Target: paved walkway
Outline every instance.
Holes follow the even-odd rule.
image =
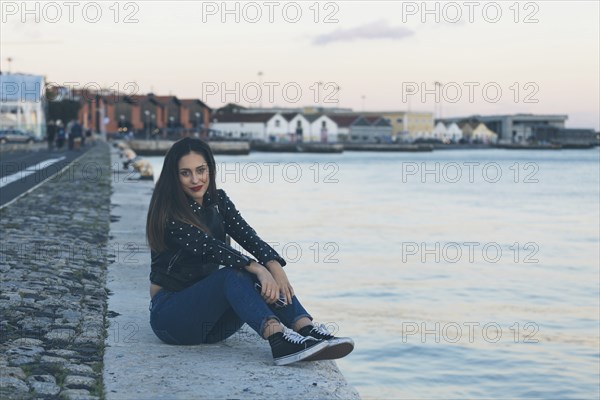
[[[48,398],[97,399],[102,396],[102,358],[104,346],[106,293],[105,289],[106,265],[106,243],[108,239],[110,203],[109,147],[100,142],[62,172],[0,211],[0,399]]]
[[[298,399],[357,399],[359,394],[346,381],[333,361],[298,363],[279,368],[273,364],[268,344],[246,326],[241,332],[219,344],[192,346],[172,346],[164,344],[154,336],[149,325],[149,305],[148,282],[150,255],[144,239],[146,214],[153,187],[153,182],[127,180],[128,174],[114,174],[109,249],[115,254],[114,261],[108,268],[107,287],[109,291],[108,309],[109,323],[104,360],[104,374],[105,394],[107,399],[232,399],[275,398]],[[119,162],[118,155],[113,150],[111,166]]]

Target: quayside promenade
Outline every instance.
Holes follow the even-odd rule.
[[[45,183],[0,211],[0,233],[2,240],[0,251],[0,311],[2,315],[0,341],[0,399],[54,398],[79,399],[245,399],[281,397],[292,399],[357,399],[360,395],[347,383],[334,361],[293,364],[285,367],[273,366],[268,344],[247,327],[220,344],[195,346],[171,346],[161,343],[153,334],[148,323],[148,295],[149,251],[144,241],[145,217],[153,186],[152,181],[139,181],[132,173],[115,170],[122,164],[116,148],[100,143],[87,152],[66,171]]]

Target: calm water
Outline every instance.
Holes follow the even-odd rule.
[[[599,150],[589,150],[552,151],[460,150],[425,153],[347,153],[340,155],[281,154],[257,153],[242,157],[218,156],[218,181],[259,234],[291,262],[286,269],[298,295],[316,319],[356,339],[356,350],[337,364],[364,398],[599,398],[600,338],[600,181]],[[159,170],[161,158],[152,159]]]

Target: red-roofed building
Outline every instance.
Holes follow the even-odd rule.
[[[185,129],[203,133],[208,132],[210,120],[211,109],[205,103],[198,99],[181,99],[182,108],[181,109],[181,120],[182,124]]]

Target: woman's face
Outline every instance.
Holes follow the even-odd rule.
[[[180,159],[178,165],[178,170],[179,180],[183,191],[194,199],[197,203],[202,204],[204,194],[206,193],[209,183],[209,171],[207,162],[203,156],[195,152],[191,152]]]

